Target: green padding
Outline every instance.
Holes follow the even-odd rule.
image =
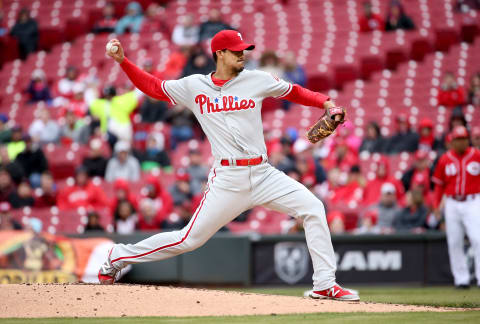
[[[186,283],[192,283],[201,284],[205,283],[212,284],[241,284],[248,285],[250,281],[250,241],[248,237],[244,236],[235,236],[219,234],[211,239],[202,247],[192,252],[182,255],[182,262],[180,276],[180,281]]]

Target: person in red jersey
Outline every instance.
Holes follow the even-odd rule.
[[[480,150],[469,146],[469,135],[467,129],[463,126],[457,126],[452,130],[450,148],[440,159],[436,167],[432,180],[435,184],[435,190],[434,205],[437,210],[435,214],[439,214],[438,210],[443,196],[445,196],[445,218],[447,239],[451,269],[453,274],[455,286],[459,288],[468,288],[470,284],[470,276],[464,249],[464,237],[466,233],[474,250],[475,268],[477,283],[480,287],[480,158]]]

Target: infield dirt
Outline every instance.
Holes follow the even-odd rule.
[[[110,286],[87,284],[12,284],[10,285],[0,285],[0,317],[8,318],[55,317],[111,317],[134,316],[212,316],[235,315],[283,314],[298,313],[341,312],[406,312],[429,311],[435,312],[450,311],[458,309],[403,305],[382,304],[359,302],[345,302],[326,300],[313,300],[308,298],[287,296],[280,296],[213,290],[156,286],[140,285],[129,285],[121,284]]]

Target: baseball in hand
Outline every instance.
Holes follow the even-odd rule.
[[[111,53],[116,53],[118,50],[118,46],[114,45],[111,45],[113,44],[109,42],[106,46],[106,50]]]

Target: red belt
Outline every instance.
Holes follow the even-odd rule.
[[[262,163],[263,162],[263,158],[264,157],[260,156],[256,158],[246,159],[236,159],[236,165],[239,166],[249,166],[258,165]],[[220,161],[222,166],[228,166],[233,165],[235,164],[230,164],[230,162],[228,159],[224,159]]]

